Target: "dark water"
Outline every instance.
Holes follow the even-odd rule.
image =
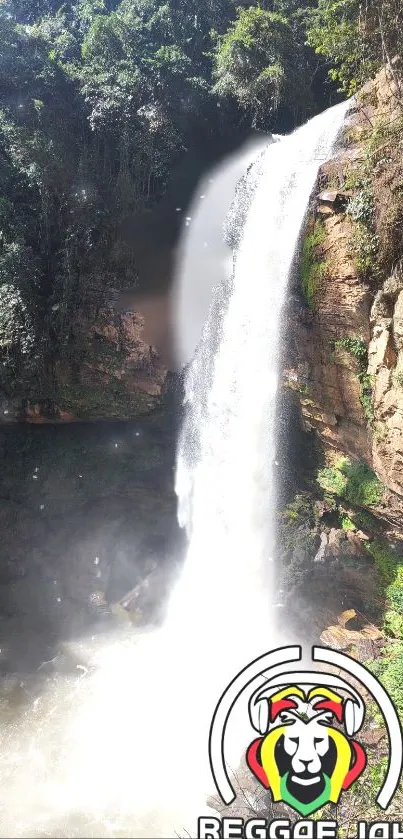
[[[31,673],[56,654],[59,641],[73,637],[92,627],[96,633],[116,619],[112,607],[156,566],[163,567],[179,556],[180,537],[176,523],[176,501],[174,493],[175,424],[163,411],[140,421],[78,424],[66,426],[11,426],[0,429],[2,464],[0,499],[0,628],[1,636],[0,675]]]

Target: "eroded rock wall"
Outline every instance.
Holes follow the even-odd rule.
[[[314,258],[323,267],[308,305],[301,295],[301,270],[297,271],[289,314],[293,336],[288,348],[288,364],[284,380],[297,394],[306,428],[316,431],[325,452],[331,450],[365,462],[372,467],[389,492],[386,497],[392,510],[403,508],[403,427],[403,205],[403,109],[391,73],[385,69],[357,97],[349,113],[340,143],[333,159],[322,168],[310,208],[305,237],[309,237],[320,225],[321,235],[313,234]],[[322,201],[337,194],[339,200]]]

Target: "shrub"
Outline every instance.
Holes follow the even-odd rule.
[[[326,231],[323,222],[317,222],[314,227],[311,233],[307,234],[303,242],[301,261],[301,284],[304,295],[309,307],[314,311],[317,294],[321,284],[326,274],[326,262],[319,256],[318,249],[325,239]]]
[[[368,552],[372,555],[384,592],[386,607],[383,623],[386,633],[396,638],[403,639],[403,566],[401,560],[386,542],[382,542],[378,540],[375,540],[367,546]]]
[[[384,488],[374,472],[364,463],[356,461],[351,461],[347,458],[342,458],[332,467],[325,467],[318,472],[317,481],[324,491],[343,499],[354,505],[363,506],[372,506],[378,504],[382,497]]]
[[[350,531],[355,530],[355,526],[352,520],[346,515],[343,515],[341,519],[341,526],[344,531]]]
[[[371,665],[372,672],[379,678],[395,704],[399,715],[403,715],[403,643],[395,643],[390,645],[386,648],[384,656],[374,661]]]
[[[372,223],[374,210],[373,199],[371,191],[368,189],[363,188],[354,196],[348,202],[346,209],[346,213],[355,221],[359,221],[365,223],[365,224]]]
[[[360,402],[362,406],[368,423],[372,425],[374,418],[374,414],[372,402],[372,381],[367,372],[368,358],[367,346],[361,338],[347,337],[332,342],[334,347],[338,346],[344,349],[356,359],[359,365],[358,377],[360,384]]]

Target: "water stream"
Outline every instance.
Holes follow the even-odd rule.
[[[236,256],[233,276],[217,287],[202,339],[186,377],[186,414],[179,442],[177,484],[180,523],[187,528],[189,543],[184,569],[171,598],[165,625],[157,631],[135,633],[132,629],[79,640],[70,646],[83,663],[78,676],[57,674],[3,732],[0,757],[0,836],[164,837],[194,835],[198,815],[206,814],[206,796],[213,791],[208,769],[207,742],[209,721],[220,693],[237,670],[278,641],[271,587],[274,545],[276,478],[276,442],[275,411],[279,369],[279,332],[288,279],[307,204],[320,164],[329,157],[347,107],[344,102],[313,119],[293,134],[270,144],[250,177],[256,178]],[[229,731],[229,752],[235,767],[244,745],[242,724]]]

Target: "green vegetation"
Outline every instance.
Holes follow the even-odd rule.
[[[377,236],[368,226],[366,223],[357,220],[354,226],[350,242],[351,249],[359,276],[363,279],[367,279],[377,273],[377,257],[379,244]]]
[[[234,97],[243,110],[250,114],[254,125],[266,125],[277,113],[282,121],[291,124],[306,117],[313,109],[312,93],[310,89],[308,76],[309,58],[304,47],[301,34],[283,14],[265,9],[260,6],[238,9],[237,17],[224,36],[218,37],[214,73],[217,81],[214,90],[221,95]]]
[[[340,521],[342,529],[347,532],[348,531],[352,531],[356,529],[353,521],[347,515],[343,515]]]
[[[346,338],[338,339],[333,344],[342,348],[355,357],[359,363],[367,365],[367,348],[365,343],[362,339],[347,337]]]
[[[401,53],[401,41],[400,34],[403,23],[403,9],[400,0],[383,0],[381,4],[376,0],[368,0],[364,6],[357,0],[320,0],[311,13],[308,28],[308,40],[318,53],[329,59],[332,65],[330,75],[348,95],[354,94],[365,81],[372,77],[379,67],[386,60],[390,62],[396,54]]]
[[[363,408],[365,416],[369,424],[373,424],[374,414],[372,402],[372,381],[367,372],[368,360],[368,353],[366,344],[362,339],[347,337],[333,341],[333,348],[340,347],[353,356],[357,360],[359,367],[358,377],[360,384],[360,401]]]
[[[334,466],[322,468],[318,473],[317,482],[324,492],[357,506],[370,507],[379,504],[383,495],[384,487],[371,469],[364,463],[350,460],[349,458],[343,457],[338,460]]]
[[[379,240],[376,232],[374,219],[375,207],[373,191],[373,166],[369,149],[363,160],[356,169],[347,176],[345,184],[345,189],[351,189],[355,192],[347,204],[346,212],[353,222],[350,246],[357,270],[362,279],[376,278],[379,272],[378,259]]]
[[[400,715],[403,716],[403,643],[395,643],[387,646],[382,657],[372,662],[371,667],[372,672],[378,676],[394,702]]]
[[[320,255],[320,246],[323,242],[326,234],[325,225],[320,220],[314,224],[312,231],[306,234],[302,245],[301,268],[301,283],[303,292],[308,305],[313,311],[315,308],[316,298],[322,282],[326,275],[326,262]]]
[[[206,163],[239,140],[252,125],[262,129],[286,131],[334,101],[335,82],[346,92],[354,90],[386,61],[402,52],[398,31],[403,18],[399,0],[383,0],[381,12],[375,0],[362,7],[358,0],[253,0],[239,4],[236,0],[165,0],[82,0],[70,5],[57,0],[5,0],[0,5],[0,386],[7,395],[39,387],[43,393],[55,379],[55,363],[75,356],[80,339],[78,313],[90,304],[94,287],[99,301],[107,299],[111,289],[133,286],[141,279],[141,249],[147,249],[135,225],[161,200],[174,170],[206,155]],[[398,144],[403,121],[396,119],[393,129],[376,126],[368,144],[368,164],[357,192],[346,210],[355,224],[353,247],[359,268],[366,277],[374,273],[378,240],[371,229],[373,210],[369,177],[392,154],[383,142]],[[323,233],[319,224],[307,235],[302,254],[302,288],[312,309],[327,266],[318,254]],[[394,203],[385,210],[390,242],[379,240],[379,248],[391,260],[401,239],[399,215],[401,200],[396,192]],[[178,224],[174,225],[163,247],[172,248]],[[399,64],[393,64],[390,69],[396,79]]]
[[[383,620],[383,628],[388,635],[403,640],[403,568],[402,557],[397,555],[389,544],[379,539],[375,539],[366,546],[373,559],[377,570],[384,595],[385,608]]]
[[[155,405],[155,400],[140,390],[131,395],[117,378],[111,381],[106,390],[102,385],[89,387],[77,384],[59,386],[58,390],[54,395],[55,401],[80,418],[91,418],[95,416],[101,418],[128,418],[146,413],[150,410],[150,405]]]

